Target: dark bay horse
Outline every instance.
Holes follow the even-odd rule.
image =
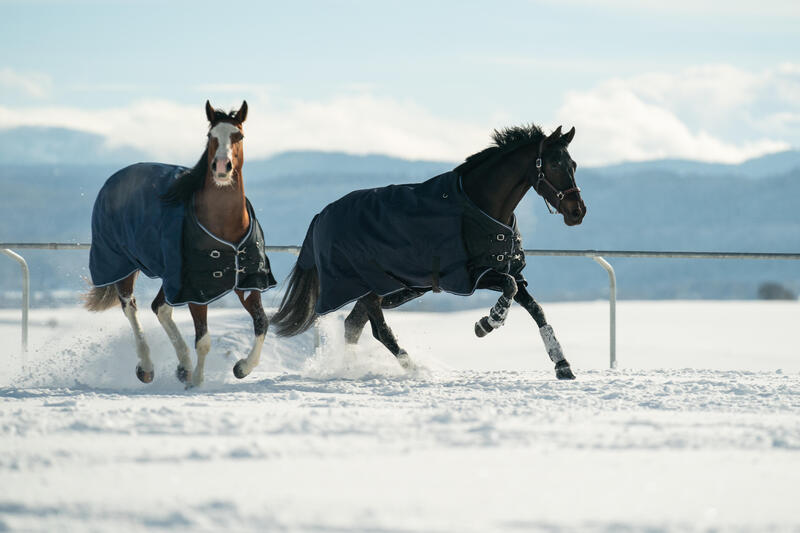
[[[281,305],[272,320],[278,335],[292,336],[308,329],[317,317],[356,300],[356,304],[345,320],[346,342],[355,344],[368,320],[375,338],[385,345],[405,368],[414,366],[406,352],[400,346],[384,318],[382,309],[396,307],[431,290],[466,295],[479,288],[503,292],[495,306],[474,327],[478,338],[503,325],[513,299],[525,308],[536,322],[559,380],[575,377],[539,304],[530,295],[522,271],[525,263],[521,237],[516,227],[514,210],[530,188],[543,197],[549,211],[551,205],[569,227],[581,223],[587,211],[574,178],[577,166],[567,151],[576,129],[562,134],[560,125],[549,137],[536,125],[494,131],[494,145],[472,156],[454,170],[418,184],[396,185],[353,192],[325,207],[311,223]]]
[[[234,364],[236,378],[245,377],[258,363],[268,324],[261,302],[261,292],[275,285],[264,250],[263,232],[245,195],[242,170],[243,160],[243,124],[249,111],[245,101],[239,110],[228,113],[215,109],[206,101],[206,115],[210,124],[206,149],[193,169],[146,162],[122,169],[109,178],[99,193],[93,209],[90,267],[94,286],[85,297],[85,306],[92,311],[102,311],[119,303],[133,330],[138,358],[136,376],[146,384],[154,379],[154,368],[139,320],[133,291],[138,272],[162,279],[162,286],[151,306],[173,345],[178,357],[177,378],[189,386],[199,386],[204,380],[204,363],[211,346],[207,325],[207,304],[234,290],[254,322],[255,340],[248,356]],[[193,371],[188,348],[172,318],[172,306],[188,304],[194,323],[197,364]]]

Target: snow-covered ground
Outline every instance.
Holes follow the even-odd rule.
[[[79,309],[35,310],[31,316],[31,347],[24,370],[20,370],[19,311],[0,310],[3,365],[0,369],[0,530],[41,531],[475,531],[800,530],[800,302],[626,302],[618,306],[618,370],[608,370],[608,308],[606,302],[545,304],[545,310],[577,374],[577,382],[556,382],[532,319],[519,307],[512,308],[507,325],[483,339],[474,338],[473,324],[486,310],[435,314],[387,312],[389,323],[421,369],[407,375],[365,330],[359,347],[344,349],[341,315],[326,318],[319,327],[319,349],[313,332],[290,340],[268,336],[261,365],[242,382],[234,378],[230,369],[251,343],[251,324],[243,310],[210,310],[209,323],[214,340],[203,388],[185,391],[173,376],[177,359],[152,313],[141,313],[156,365],[155,382],[145,387],[134,377],[135,355],[128,324],[119,309],[93,316]],[[185,309],[175,315],[187,339],[191,341],[191,321]]]

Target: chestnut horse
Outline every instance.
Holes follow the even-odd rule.
[[[467,295],[480,288],[503,292],[495,306],[473,328],[478,338],[503,325],[513,299],[525,308],[537,323],[542,340],[559,379],[575,378],[543,311],[528,291],[522,271],[525,264],[521,238],[513,211],[531,188],[561,215],[567,226],[579,225],[587,212],[574,178],[577,166],[567,151],[576,129],[562,135],[560,126],[548,137],[534,124],[495,132],[494,145],[472,156],[454,170],[418,184],[392,185],[383,188],[355,191],[325,207],[312,221],[290,280],[289,287],[272,322],[279,336],[291,336],[308,329],[318,316],[357,301],[344,322],[346,342],[355,344],[368,320],[374,337],[384,344],[404,368],[414,367],[407,353],[400,346],[384,318],[382,309],[396,307],[431,290]]]
[[[204,378],[204,363],[211,346],[207,323],[207,304],[233,289],[254,322],[255,337],[249,356],[236,362],[234,373],[237,378],[245,377],[258,363],[268,323],[261,301],[261,292],[275,285],[263,247],[263,233],[245,196],[242,171],[243,159],[243,124],[249,110],[245,101],[239,110],[227,113],[215,109],[206,101],[206,115],[210,125],[206,149],[193,169],[145,162],[122,169],[108,180],[98,195],[93,212],[90,264],[94,286],[86,296],[85,306],[92,311],[105,310],[119,303],[133,330],[138,358],[136,376],[146,384],[154,379],[154,368],[139,320],[133,291],[138,272],[162,279],[162,286],[151,306],[173,345],[178,359],[176,377],[188,387],[201,385]],[[197,363],[193,371],[189,350],[172,317],[172,306],[187,303],[194,322]]]

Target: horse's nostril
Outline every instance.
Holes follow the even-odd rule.
[[[231,161],[228,161],[226,165],[226,169],[228,172],[231,171],[232,167],[232,165]]]
[[[575,208],[572,212],[572,213],[573,218],[578,218],[580,217],[582,213],[580,209],[579,208]]]

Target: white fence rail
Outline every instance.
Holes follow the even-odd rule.
[[[750,260],[800,260],[800,253],[758,253],[736,252],[695,252],[661,251],[590,250],[564,250],[526,249],[525,254],[529,256],[574,257],[587,257],[592,259],[605,269],[609,278],[609,368],[616,368],[616,275],[612,266],[605,258],[609,257],[632,258],[666,258],[699,259]],[[23,359],[27,350],[28,340],[28,318],[30,302],[30,275],[28,265],[24,258],[12,250],[34,249],[41,250],[86,250],[90,248],[90,244],[78,243],[0,243],[0,251],[18,262],[22,270],[22,337],[21,342]],[[265,246],[267,252],[283,252],[299,254],[300,246]]]

